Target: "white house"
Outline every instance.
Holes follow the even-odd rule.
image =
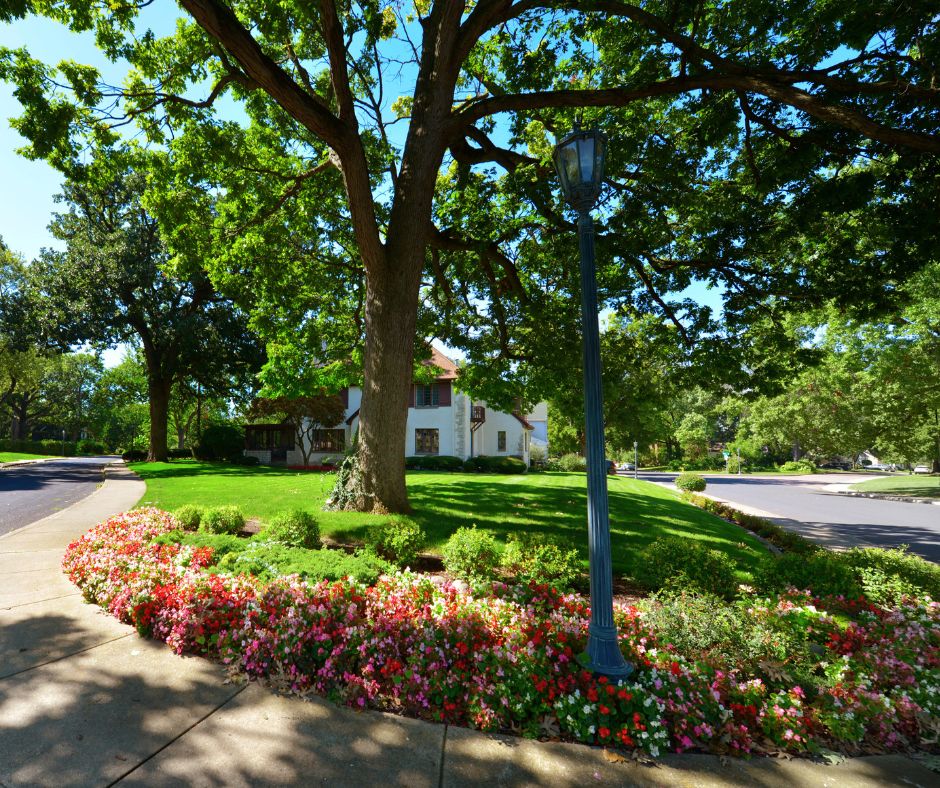
[[[405,456],[424,455],[448,455],[467,459],[472,456],[517,456],[528,464],[533,426],[522,414],[500,412],[487,407],[484,401],[474,401],[453,386],[457,376],[457,365],[436,349],[432,349],[432,357],[426,364],[439,368],[440,372],[432,383],[416,383],[412,385],[408,412]],[[293,427],[281,425],[250,425],[246,430],[246,455],[257,456],[262,463],[300,466],[304,464],[303,456],[296,444]],[[340,392],[347,410],[344,422],[331,428],[316,430],[310,465],[319,465],[342,454],[357,429],[362,392],[358,386],[353,386]]]

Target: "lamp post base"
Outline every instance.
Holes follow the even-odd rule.
[[[595,674],[602,675],[614,680],[625,679],[633,673],[634,668],[624,660],[617,641],[617,630],[613,627],[607,627],[591,624],[589,628],[589,637],[586,651],[578,657],[579,662],[588,670]]]

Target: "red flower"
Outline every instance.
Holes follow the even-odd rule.
[[[607,715],[610,713],[610,709],[606,706],[602,704],[599,707],[599,712],[603,715]]]
[[[600,727],[598,732],[601,739],[609,738],[611,732],[609,728],[605,727]]]
[[[678,676],[681,672],[681,668],[677,662],[672,662],[670,666],[670,672],[674,675]]]

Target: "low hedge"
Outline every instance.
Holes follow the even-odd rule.
[[[464,462],[460,457],[445,455],[420,455],[406,457],[405,463],[408,470],[456,471],[463,470]]]
[[[726,598],[734,598],[738,588],[734,562],[728,555],[690,540],[677,537],[661,537],[641,550],[635,577],[640,583],[650,590],[670,589],[703,592]]]
[[[481,472],[511,474],[525,473],[527,469],[524,461],[516,457],[508,456],[476,456],[468,459],[464,464],[464,470],[472,472]]]
[[[0,439],[0,451],[51,456],[76,456],[76,443],[71,441],[64,441],[49,439],[40,441],[13,439]]]

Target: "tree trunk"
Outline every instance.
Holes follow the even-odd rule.
[[[411,264],[395,270],[388,266],[381,276],[371,276],[368,281],[365,308],[364,382],[360,412],[359,444],[361,501],[355,503],[354,508],[363,511],[407,513],[410,509],[405,482],[405,455],[409,389],[413,378],[413,360],[421,261],[406,261]]]
[[[170,393],[172,382],[150,375],[148,379],[149,411],[150,415],[150,437],[147,462],[165,462],[168,457],[168,421]]]

